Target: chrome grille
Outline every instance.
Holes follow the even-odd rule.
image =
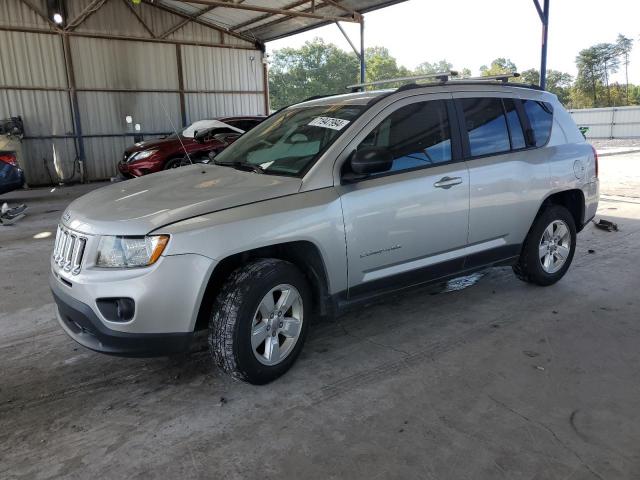
[[[58,228],[54,246],[53,259],[56,264],[65,271],[70,272],[76,276],[80,271],[86,245],[87,238],[79,234],[60,225]]]

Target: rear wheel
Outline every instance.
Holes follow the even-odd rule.
[[[551,285],[561,279],[569,268],[574,255],[576,244],[576,231],[575,222],[572,215],[564,206],[552,205],[537,217],[526,239],[518,262],[513,268],[515,273],[521,280],[543,286]]]
[[[240,268],[232,273],[215,301],[209,327],[209,341],[211,354],[216,364],[226,372],[239,379],[255,384],[265,384],[284,374],[294,363],[303,346],[308,326],[311,304],[310,291],[304,275],[291,263],[276,259],[258,259]]]

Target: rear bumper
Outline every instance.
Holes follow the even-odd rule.
[[[144,357],[163,356],[187,351],[193,337],[193,332],[165,333],[135,333],[123,332],[110,329],[97,317],[91,307],[75,299],[67,294],[53,277],[50,277],[50,287],[57,306],[57,317],[60,324],[67,334],[78,343],[87,348],[102,353],[121,356]]]

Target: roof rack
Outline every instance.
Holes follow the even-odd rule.
[[[403,82],[415,82],[416,80],[431,79],[435,79],[443,83],[449,81],[450,77],[459,75],[457,71],[446,71],[437,73],[413,76],[401,77],[376,81],[357,84],[347,86],[346,89],[350,89],[355,92],[359,89],[364,89],[364,87],[381,85],[385,84]]]
[[[508,73],[490,76],[468,77],[453,80],[456,81],[500,81],[506,83],[511,78],[516,78],[522,76],[517,71]]]

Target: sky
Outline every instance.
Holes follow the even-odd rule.
[[[446,59],[457,69],[470,68],[473,74],[479,74],[479,67],[498,57],[511,58],[520,72],[532,68],[539,69],[540,59],[541,24],[532,0],[410,0],[403,3],[365,14],[365,46],[386,46],[400,64],[412,69],[422,62]],[[635,40],[636,45],[630,60],[629,79],[631,83],[640,84],[640,0],[550,0],[550,18],[547,68],[564,71],[576,76],[575,57],[580,50],[600,42],[614,42],[619,32]],[[352,49],[334,24],[266,44],[269,51],[285,47],[298,47],[315,37],[320,37],[347,50]],[[341,22],[355,44],[359,46],[359,25]],[[625,82],[622,68],[612,79]]]

